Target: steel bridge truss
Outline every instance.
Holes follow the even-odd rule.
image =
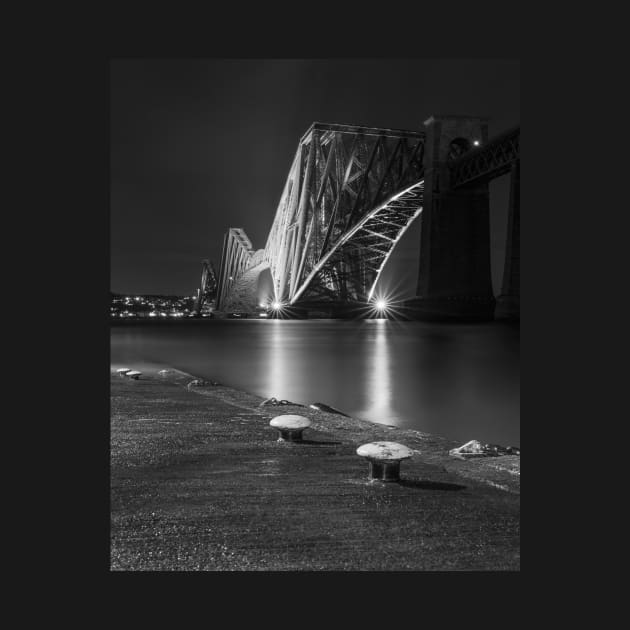
[[[223,249],[219,274],[216,302],[216,306],[217,310],[221,309],[224,305],[232,289],[243,274],[252,265],[252,258],[255,252],[252,247],[252,243],[243,230],[239,228],[230,228],[224,238]]]
[[[197,294],[193,308],[193,313],[199,313],[203,307],[204,304],[215,298],[217,287],[217,279],[214,265],[209,260],[205,259],[202,262],[202,274],[200,287],[197,291]]]
[[[271,271],[276,300],[286,304],[293,304],[297,301],[367,301],[371,298],[379,276],[397,241],[422,208],[424,132],[314,123],[301,139],[285,185],[263,255]]]
[[[271,273],[275,300],[283,304],[335,302],[367,302],[371,300],[380,275],[397,241],[422,210],[424,187],[423,163],[425,139],[424,132],[330,124],[313,123],[301,139],[285,184],[265,248],[255,251],[243,229],[231,228],[225,237],[218,280],[216,310],[240,304],[245,308],[252,299],[257,275],[268,267]],[[483,147],[470,150],[450,165],[450,188],[454,189],[488,180],[508,172],[519,159],[520,128],[515,128],[493,139]]]
[[[513,163],[519,160],[520,126],[506,132],[494,138],[482,148],[473,150],[465,154],[450,166],[450,184],[452,188],[464,186],[478,181],[489,180],[509,172]]]

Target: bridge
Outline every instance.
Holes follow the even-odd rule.
[[[317,313],[329,316],[358,315],[372,302],[379,277],[398,241],[414,220],[421,216],[420,265],[416,297],[401,304],[399,310],[406,318],[484,320],[493,319],[496,303],[491,284],[489,229],[489,180],[511,172],[511,189],[504,279],[499,302],[504,316],[518,317],[520,300],[519,195],[520,178],[519,129],[513,129],[489,141],[486,119],[466,116],[430,117],[419,131],[335,124],[313,123],[300,139],[264,249],[255,249],[242,228],[231,228],[224,238],[222,257],[217,282],[216,310],[220,312],[255,312],[262,278],[270,276],[274,302],[289,314]]]
[[[214,266],[209,260],[205,259],[202,262],[202,273],[200,286],[197,290],[192,310],[192,314],[196,316],[200,315],[205,306],[209,306],[211,302],[215,299],[217,286],[216,274]]]

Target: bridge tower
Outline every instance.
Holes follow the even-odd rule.
[[[450,166],[462,155],[477,146],[483,146],[488,140],[488,119],[468,116],[434,116],[425,121],[426,134],[424,158],[424,206],[421,216],[420,264],[416,298],[407,302],[409,316],[415,319],[457,320],[485,321],[493,319],[496,300],[493,295],[490,263],[489,186],[487,180],[475,180],[466,185],[454,187],[450,181]]]

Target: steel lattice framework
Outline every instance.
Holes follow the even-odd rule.
[[[371,299],[379,277],[397,241],[423,209],[425,132],[334,124],[313,123],[300,140],[264,249],[255,250],[243,229],[231,228],[225,237],[217,291],[216,309],[252,308],[257,277],[265,268],[271,271],[275,300],[284,304],[335,302],[366,302]],[[449,166],[451,189],[489,180],[509,171],[519,159],[520,128],[515,128],[493,139],[482,148],[469,150]]]
[[[513,163],[519,160],[520,126],[506,132],[494,138],[483,147],[479,149],[475,149],[465,154],[450,166],[451,172],[450,186],[455,188],[469,184],[474,181],[489,180],[509,172]]]
[[[270,267],[276,300],[293,305],[297,301],[365,301],[370,299],[379,276],[396,242],[422,209],[424,132],[330,124],[314,123],[300,140],[264,251],[264,259]]]
[[[209,260],[205,259],[202,262],[202,274],[200,287],[197,291],[197,294],[193,308],[193,313],[199,313],[205,303],[215,298],[217,287],[217,279],[214,265]]]
[[[238,280],[241,275],[251,266],[252,257],[254,253],[251,242],[243,230],[239,228],[230,228],[224,239],[223,249],[217,290],[216,307],[218,310],[224,305],[231,290]]]

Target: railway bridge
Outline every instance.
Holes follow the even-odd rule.
[[[493,320],[496,304],[491,283],[489,221],[489,181],[508,172],[511,178],[505,267],[497,315],[518,319],[520,311],[520,127],[489,140],[487,119],[468,116],[432,116],[419,131],[332,124],[313,123],[300,139],[264,249],[255,249],[242,228],[231,228],[224,238],[222,257],[217,282],[216,311],[256,311],[259,285],[263,274],[270,274],[275,306],[287,316],[362,316],[373,306],[377,281],[396,244],[414,220],[421,220],[420,259],[416,296],[397,306],[397,312],[404,318],[448,320]]]

